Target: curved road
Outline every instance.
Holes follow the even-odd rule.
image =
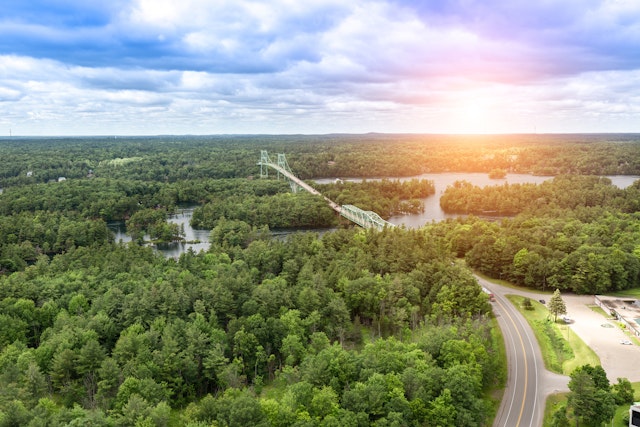
[[[508,366],[508,380],[500,407],[493,424],[494,427],[538,427],[542,426],[545,403],[548,394],[558,391],[567,391],[568,377],[552,373],[545,369],[540,349],[534,334],[524,318],[505,296],[510,291],[476,276],[481,286],[490,290],[494,295],[493,309],[504,337]]]

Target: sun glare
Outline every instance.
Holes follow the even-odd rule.
[[[499,119],[494,113],[495,109],[493,104],[489,99],[468,97],[469,98],[457,101],[449,111],[449,123],[450,132],[454,133],[475,134],[495,133],[503,131]]]
[[[462,128],[466,131],[476,133],[485,133],[491,125],[491,117],[490,106],[485,102],[481,100],[469,100],[459,109],[460,113],[460,123]]]

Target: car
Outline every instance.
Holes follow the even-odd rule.
[[[620,344],[625,345],[632,345],[632,342],[629,340],[620,340]]]
[[[572,319],[568,316],[563,316],[562,319],[566,324],[568,324],[572,323]]]
[[[545,300],[543,299],[539,299],[539,302],[544,305],[545,304]]]

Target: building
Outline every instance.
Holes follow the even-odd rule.
[[[640,406],[640,402],[636,402],[636,404],[630,406],[629,413],[629,427],[640,427]]]
[[[607,313],[611,315],[626,326],[636,337],[640,337],[640,301],[628,298],[612,297],[596,295],[595,298],[595,303]]]

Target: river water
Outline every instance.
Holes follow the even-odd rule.
[[[194,229],[190,223],[195,206],[187,206],[189,207],[180,208],[176,213],[169,216],[168,222],[177,224],[183,228],[185,233],[185,242],[175,242],[159,243],[153,247],[167,257],[177,258],[183,253],[191,249],[197,253],[201,250],[207,250],[209,247],[209,238],[210,230],[202,229]],[[131,237],[126,232],[126,225],[121,221],[108,222],[108,226],[114,234],[116,242],[127,242],[131,241]],[[145,236],[145,240],[149,240],[149,236]]]
[[[435,188],[435,194],[422,200],[424,204],[424,212],[416,214],[405,214],[391,217],[388,221],[396,225],[404,225],[408,228],[418,228],[433,221],[438,222],[448,218],[454,218],[462,215],[445,213],[440,206],[440,196],[446,189],[457,181],[465,180],[476,186],[482,187],[502,185],[506,183],[511,184],[523,184],[527,183],[538,184],[554,178],[550,176],[537,176],[526,174],[507,174],[504,179],[490,179],[486,173],[434,173],[410,177],[392,178],[387,179],[404,181],[415,179],[433,180]],[[626,188],[638,180],[640,176],[618,176],[608,176],[614,186],[621,188]],[[336,179],[320,179],[315,181],[321,184],[332,183]],[[342,181],[362,182],[362,178],[347,178]]]
[[[507,174],[504,179],[490,179],[486,173],[441,173],[439,174],[425,174],[411,177],[389,178],[387,179],[404,181],[414,179],[424,179],[433,181],[435,186],[435,194],[422,200],[425,208],[423,213],[399,215],[390,218],[389,222],[396,225],[404,225],[408,228],[418,228],[433,221],[437,222],[449,218],[454,218],[460,216],[459,214],[447,214],[440,208],[439,199],[448,186],[452,185],[457,181],[466,180],[474,185],[482,187],[494,185],[531,183],[538,184],[554,178],[549,176],[536,176],[525,174]],[[195,206],[187,206],[179,209],[177,213],[170,216],[168,221],[184,227],[186,242],[174,242],[158,244],[155,248],[167,257],[176,258],[181,254],[191,249],[196,252],[209,249],[209,230],[191,228],[190,222]],[[132,239],[127,233],[123,222],[113,222],[108,224],[109,228],[114,232],[116,242],[120,241],[127,242]],[[626,188],[638,180],[640,176],[608,176],[614,186],[621,188]],[[274,235],[281,237],[299,230],[274,230]],[[316,183],[323,184],[334,182],[335,179],[321,179],[315,180]],[[360,182],[362,178],[349,178],[342,181],[349,181]]]
[[[423,174],[418,176],[397,178],[387,178],[391,180],[407,181],[413,179],[421,179],[433,181],[435,189],[435,194],[422,200],[424,204],[424,212],[416,214],[404,214],[391,217],[388,221],[396,225],[404,225],[408,228],[418,228],[432,221],[441,221],[447,218],[454,218],[460,216],[459,214],[447,214],[441,208],[439,202],[441,194],[445,191],[447,187],[452,185],[457,181],[465,180],[479,187],[501,185],[506,183],[513,184],[531,183],[538,184],[553,178],[549,176],[536,176],[525,174],[507,174],[504,179],[490,179],[486,173],[435,173],[433,174]],[[333,182],[336,179],[324,179],[315,181],[322,184]],[[342,181],[362,182],[362,178],[347,178]]]

